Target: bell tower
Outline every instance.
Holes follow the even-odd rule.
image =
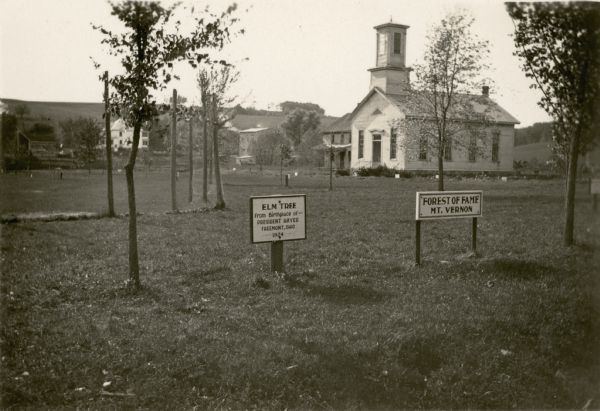
[[[410,87],[409,78],[410,68],[406,67],[406,33],[409,26],[394,23],[390,22],[373,27],[376,31],[376,64],[374,68],[368,69],[371,73],[370,88],[378,87],[386,93],[393,94],[400,94],[406,91]]]

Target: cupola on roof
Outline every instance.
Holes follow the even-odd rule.
[[[389,22],[373,27],[376,31],[376,64],[374,68],[369,69],[371,75],[370,90],[374,87],[378,87],[386,93],[392,93],[396,94],[401,93],[409,88],[409,76],[410,68],[406,67],[406,46],[407,30],[410,26]]]

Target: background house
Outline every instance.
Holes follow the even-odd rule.
[[[330,167],[330,159],[333,155],[333,168],[341,170],[349,169],[351,164],[351,113],[348,113],[343,116],[324,129],[322,133],[323,139],[323,144],[314,148],[323,151],[324,165]]]
[[[254,155],[251,151],[252,144],[256,142],[260,137],[267,134],[271,128],[261,127],[255,127],[239,131],[239,151],[238,156],[236,159],[236,164],[254,164],[256,163]]]
[[[111,135],[113,151],[117,151],[120,149],[130,149],[133,141],[133,128],[128,127],[122,119],[118,119],[111,124]],[[149,145],[149,131],[142,129],[141,131],[139,148],[144,149],[148,149]]]

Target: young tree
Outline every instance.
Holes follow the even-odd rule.
[[[229,27],[232,22],[230,15],[235,10],[235,6],[230,7],[219,16],[192,16],[195,21],[193,31],[187,35],[180,33],[180,21],[170,23],[178,4],[165,8],[158,2],[140,2],[129,0],[111,5],[112,13],[125,25],[125,31],[119,34],[100,26],[93,26],[105,36],[101,43],[107,45],[111,55],[120,57],[125,73],[111,77],[110,83],[115,91],[111,95],[111,110],[124,119],[129,126],[133,126],[133,140],[128,162],[125,167],[128,195],[129,221],[129,284],[137,289],[140,285],[137,236],[137,216],[134,181],[134,169],[136,161],[142,125],[157,116],[156,90],[164,90],[172,77],[173,62],[185,61],[194,67],[209,58],[205,51],[207,47],[221,48],[229,38]],[[172,28],[172,32],[167,32],[168,28]]]
[[[251,142],[249,146],[249,152],[254,156],[261,172],[264,165],[274,165],[276,157],[280,151],[282,145],[290,146],[290,143],[278,130],[274,129],[269,131],[265,134],[260,136]]]
[[[209,85],[208,70],[199,70],[197,78],[197,82],[201,95],[201,101],[200,116],[202,121],[203,133],[203,139],[202,144],[203,150],[203,183],[202,200],[206,205],[208,202],[208,175],[209,153],[208,125],[209,111]]]
[[[280,163],[280,181],[283,186],[283,172],[284,164],[286,164],[292,157],[292,150],[289,145],[290,144],[285,143],[281,143],[279,147],[279,151],[278,151]]]
[[[526,75],[535,81],[530,87],[541,90],[542,96],[538,104],[554,119],[553,138],[555,147],[567,165],[564,228],[563,237],[565,245],[569,246],[574,243],[574,211],[577,165],[579,156],[585,153],[598,143],[598,128],[600,121],[600,3],[588,2],[544,3],[507,3],[507,9],[515,27],[514,41],[517,49],[515,54],[524,60],[524,68]]]
[[[323,135],[321,127],[306,132],[302,138],[301,144],[295,148],[295,152],[299,157],[299,162],[304,165],[309,165],[319,167],[324,165],[324,157],[322,149],[323,143]]]
[[[232,65],[223,62],[206,66],[201,68],[201,72],[198,77],[202,95],[208,111],[208,118],[212,135],[212,148],[217,199],[215,205],[215,209],[224,209],[226,204],[224,199],[219,160],[219,132],[227,122],[233,118],[234,112],[229,116],[224,113],[224,108],[234,101],[235,98],[228,96],[230,86],[237,81],[239,74]],[[201,79],[205,79],[206,84],[202,84]],[[207,83],[207,88],[203,91],[202,87],[206,87]]]
[[[438,190],[444,191],[444,160],[450,160],[452,147],[465,147],[483,152],[484,133],[488,123],[486,107],[489,101],[485,96],[475,96],[464,94],[477,89],[481,89],[483,72],[488,67],[485,61],[489,53],[489,45],[487,41],[480,40],[472,33],[471,28],[474,20],[460,13],[446,15],[428,36],[422,63],[415,65],[416,80],[414,89],[407,91],[407,97],[415,111],[422,114],[398,120],[397,125],[403,131],[404,139],[401,143],[407,147],[408,151],[416,151],[422,160],[429,154],[437,158],[438,170]],[[474,104],[485,107],[482,111],[476,111]],[[473,146],[472,141],[479,142]]]
[[[189,168],[188,191],[188,202],[192,203],[193,199],[193,175],[194,171],[193,162],[193,154],[194,146],[193,135],[193,131],[194,113],[190,110],[187,115],[186,120],[188,123],[189,128],[188,149]]]
[[[0,173],[5,171],[7,167],[7,163],[5,159],[6,153],[14,152],[13,144],[15,143],[17,132],[17,117],[14,115],[4,111],[1,114],[0,141]]]
[[[60,138],[61,143],[64,147],[75,148],[78,146],[75,135],[76,131],[76,119],[68,118],[63,120],[59,121],[59,126],[61,133],[61,140]]]
[[[100,125],[92,118],[81,118],[76,121],[75,128],[75,136],[77,143],[77,153],[80,160],[81,160],[87,165],[88,173],[91,173],[91,163],[96,160],[98,153],[98,147],[100,143],[102,135],[102,130]]]
[[[20,122],[19,126],[21,132],[25,132],[25,116],[30,114],[30,110],[28,105],[24,103],[19,103],[14,109],[15,115],[19,118]],[[23,154],[19,142],[19,134],[18,132],[15,134],[14,151],[15,159]]]
[[[297,108],[287,114],[286,118],[280,127],[285,131],[286,136],[289,138],[296,148],[302,141],[302,136],[308,131],[317,129],[320,124],[320,117],[316,111],[309,111],[299,108]]]
[[[18,133],[18,120],[16,115],[6,112],[2,112],[2,118],[1,133],[2,137],[3,153],[9,153],[11,152],[16,155],[16,148],[15,146]]]
[[[21,104],[16,105],[14,109],[15,114],[17,115],[20,120],[20,130],[23,131],[25,130],[25,125],[24,120],[25,116],[29,115],[30,114],[30,110],[28,105],[24,103],[19,103]]]

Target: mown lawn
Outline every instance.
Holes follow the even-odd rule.
[[[600,408],[600,213],[593,215],[583,184],[578,195],[576,226],[578,245],[568,250],[561,246],[562,181],[449,180],[447,189],[484,189],[484,217],[479,221],[478,256],[470,255],[470,220],[429,221],[422,224],[423,266],[414,268],[414,192],[435,189],[434,180],[337,177],[334,192],[328,192],[326,176],[292,178],[290,189],[280,188],[278,176],[226,175],[227,211],[189,214],[163,214],[170,206],[168,174],[138,173],[139,236],[143,289],[136,294],[127,290],[127,219],[122,218],[50,223],[20,223],[1,226],[2,367],[2,408],[38,408],[264,409],[533,408]],[[0,177],[2,188],[1,212],[53,210],[102,211],[104,207],[104,176],[72,173],[61,181],[46,175]],[[286,274],[269,272],[269,246],[249,244],[248,196],[277,193],[307,193],[308,240],[285,243]],[[125,212],[124,182],[117,180],[117,211]],[[183,208],[187,175],[180,179],[180,203]]]

